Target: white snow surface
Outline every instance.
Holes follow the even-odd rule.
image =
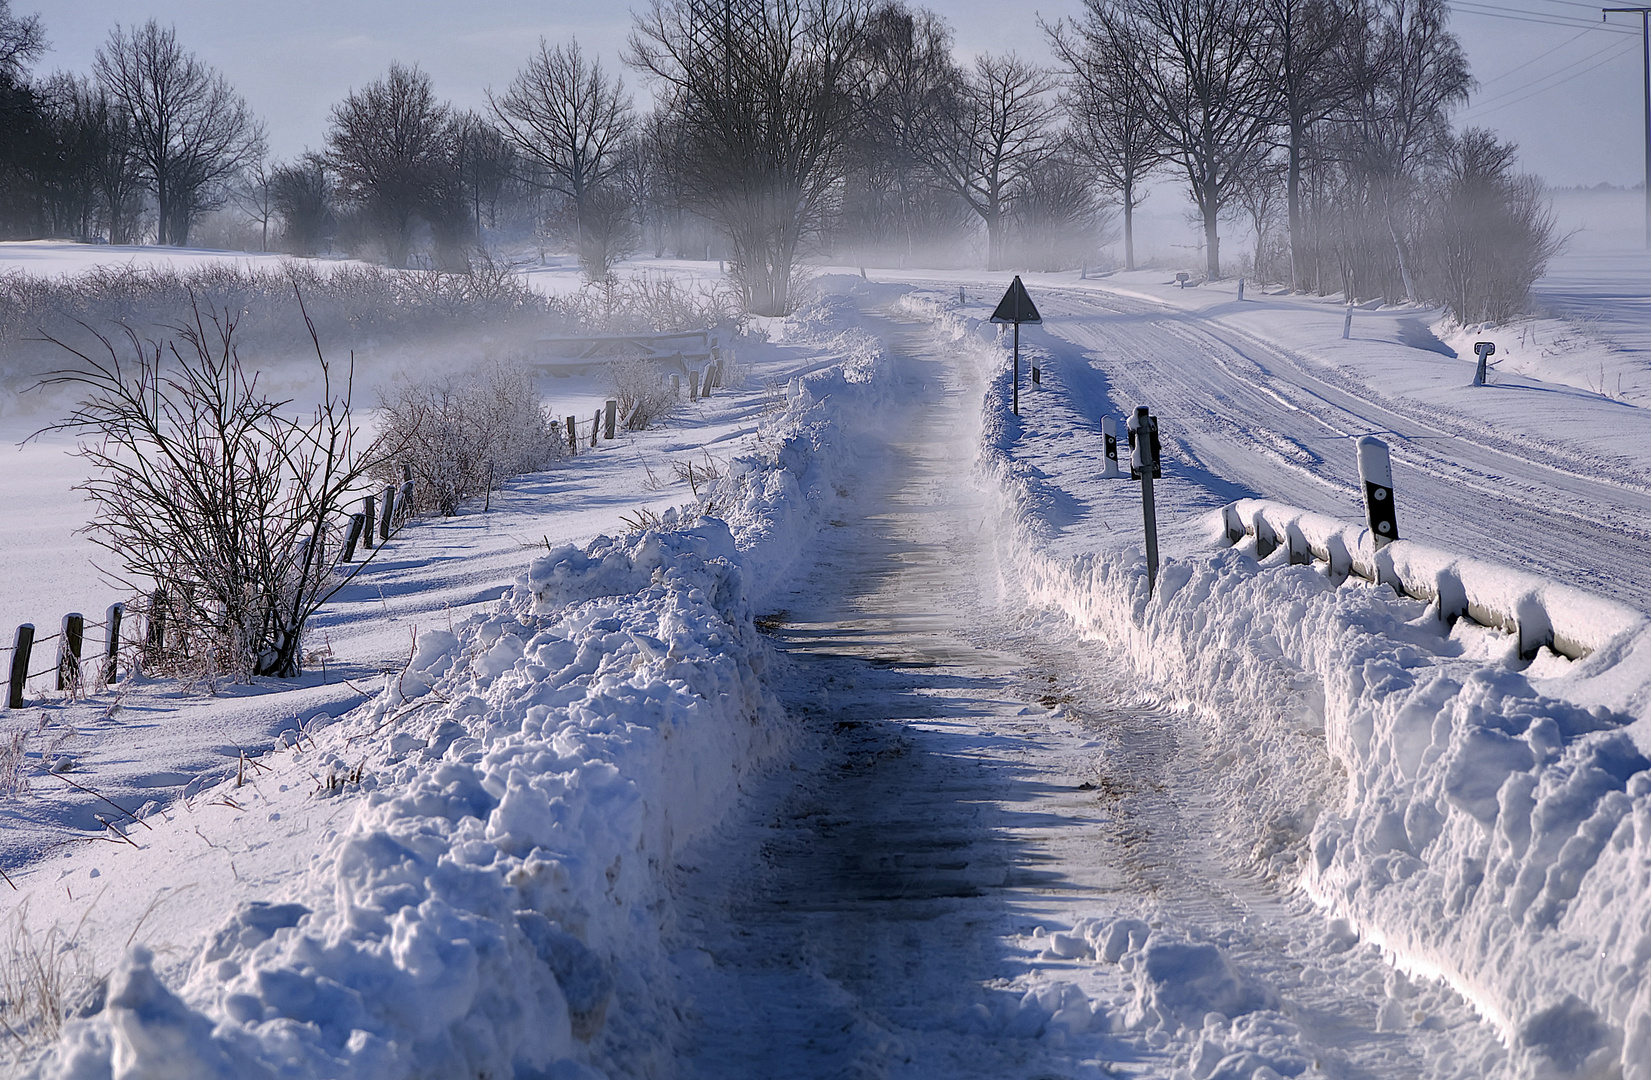
[[[1503,1032],[1514,1075],[1651,1077],[1651,858],[1651,643],[1642,614],[1525,574],[1400,542],[1385,555],[1414,574],[1452,569],[1481,595],[1497,595],[1509,609],[1538,594],[1566,620],[1587,628],[1593,655],[1574,664],[1548,652],[1526,667],[1513,636],[1436,618],[1438,609],[1352,577],[1337,589],[1321,566],[1290,566],[1285,547],[1258,563],[1253,538],[1223,551],[1221,514],[1205,515],[1206,553],[1183,537],[1149,598],[1140,546],[1124,543],[1072,556],[1050,542],[1066,530],[1058,495],[1083,474],[1077,438],[1049,439],[1049,425],[1009,416],[1003,347],[993,329],[937,297],[907,299],[963,345],[986,352],[999,374],[987,393],[982,467],[996,488],[1004,521],[999,561],[1007,593],[1056,610],[1124,656],[1163,692],[1188,703],[1231,765],[1210,778],[1249,819],[1237,829],[1276,838],[1272,860],[1332,916],[1344,919],[1410,974],[1445,980]],[[1044,363],[1037,414],[1048,396],[1081,415],[1095,413],[1057,354],[1023,347],[1023,363]],[[1368,531],[1344,526],[1344,546],[1372,561]],[[1324,533],[1327,519],[1295,510],[1285,521]],[[1171,508],[1189,500],[1167,479],[1158,488]],[[1240,502],[1241,519],[1263,504]],[[1209,960],[1217,984],[1233,986]]]
[[[611,454],[514,487],[505,536],[474,514],[410,529],[398,554],[320,618],[350,680],[192,705],[155,686],[136,687],[127,704],[158,730],[172,713],[253,755],[168,765],[134,748],[123,784],[75,803],[73,827],[105,834],[63,845],[19,828],[5,854],[19,924],[77,926],[74,959],[108,979],[27,1075],[43,1078],[516,1076],[525,1080],[668,1075],[693,1017],[736,1005],[684,1000],[700,951],[679,952],[677,853],[714,844],[755,788],[784,786],[804,722],[779,705],[793,671],[757,630],[847,498],[838,483],[856,456],[848,430],[918,392],[895,378],[886,343],[854,309],[878,301],[933,328],[937,350],[980,379],[978,460],[997,589],[1024,636],[1078,637],[1070,658],[1127,671],[1144,732],[1185,726],[1190,774],[1225,850],[1254,875],[1218,877],[1279,919],[1277,931],[1216,931],[1145,892],[1063,912],[1002,940],[1043,965],[906,1034],[939,1031],[959,1056],[1015,1039],[1025,1076],[1058,1050],[1083,1074],[1233,1080],[1363,1073],[1330,1045],[1335,1027],[1302,1003],[1327,980],[1377,981],[1374,1031],[1415,1037],[1434,1076],[1651,1078],[1651,641],[1642,539],[1651,535],[1651,440],[1631,352],[1561,318],[1537,332],[1573,334],[1562,364],[1517,347],[1491,389],[1464,390],[1474,336],[1423,310],[1361,311],[1343,342],[1340,309],[1296,296],[1235,301],[1228,282],[1175,290],[1147,271],[1099,281],[1027,275],[1047,323],[1022,335],[1023,360],[1043,369],[1011,417],[1005,341],[982,320],[1002,285],[960,273],[915,286],[826,283],[819,304],[768,327],[771,393],[688,419],[733,455],[707,499],[709,515],[625,487],[647,470]],[[1356,516],[1348,437],[1377,429],[1392,439],[1406,540],[1384,550],[1393,572],[1457,586],[1574,630],[1589,656],[1519,658],[1517,636],[1439,617],[1439,607],[1224,539],[1225,503],[1249,520],[1258,511],[1380,565]],[[1150,594],[1138,534],[1138,485],[1098,479],[1101,418],[1133,395],[1165,402],[1165,477],[1157,486],[1166,560]],[[1027,742],[1001,714],[954,754],[1111,756],[1062,705],[1025,721]],[[838,1062],[840,1075],[938,1075],[831,984],[819,1017],[877,1056]],[[94,764],[114,776],[121,739],[161,738],[105,716]],[[547,517],[522,508],[559,498],[580,509],[521,566]],[[1623,388],[1589,386],[1588,363],[1607,351]],[[662,528],[622,529],[619,509],[658,512]],[[1501,1037],[1500,1049],[1471,1027],[1463,1000]],[[1289,939],[1270,960],[1253,955],[1268,932]],[[1529,413],[1530,400],[1554,401],[1562,425]],[[939,981],[908,993],[959,1000]],[[1587,266],[1554,287],[1584,293]],[[1291,949],[1313,975],[1290,984]],[[425,612],[409,652],[404,646],[411,611]],[[870,741],[867,761],[906,752]],[[681,430],[663,452],[699,447]]]
[[[244,784],[230,780],[123,826],[145,840],[140,866],[101,855],[98,887],[120,890],[185,879],[200,892],[227,889],[247,897],[171,964],[183,980],[170,988],[150,947],[133,947],[116,965],[94,1016],[74,1022],[30,1075],[45,1077],[588,1077],[593,1065],[622,1074],[652,1073],[671,1042],[671,1000],[661,980],[660,930],[670,919],[662,878],[676,845],[700,836],[734,801],[741,777],[787,746],[789,726],[762,681],[770,649],[753,627],[753,600],[784,573],[822,523],[835,461],[850,450],[835,426],[840,410],[870,408],[885,389],[878,343],[844,325],[840,300],[790,320],[787,339],[839,362],[793,379],[784,408],[762,424],[770,448],[734,458],[710,499],[721,515],[666,532],[648,531],[557,548],[537,558],[492,612],[419,634],[411,657],[367,703],[254,763]],[[14,875],[37,915],[62,880],[84,881],[88,868],[55,876],[44,867]],[[246,891],[236,855],[272,888]],[[218,868],[201,867],[202,842],[227,856]]]

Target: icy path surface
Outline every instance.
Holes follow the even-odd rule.
[[[1493,1033],[1452,993],[1409,981],[1282,885],[1255,879],[1219,840],[1225,823],[1198,780],[1211,755],[1176,713],[1140,702],[1095,647],[1071,641],[1054,622],[1016,623],[997,611],[989,519],[969,481],[981,392],[973,376],[914,331],[891,332],[916,404],[887,426],[888,446],[870,450],[811,578],[794,593],[775,633],[791,662],[787,706],[807,720],[812,740],[792,769],[755,786],[716,842],[678,855],[678,963],[687,1020],[681,1075],[705,1079],[845,1077],[1335,1076],[1362,1077],[1487,1076],[1502,1057]],[[1145,964],[1109,963],[1089,946],[1135,917],[1139,930],[1186,942],[1185,958],[1224,957],[1229,986],[1186,967],[1155,983]],[[1152,1002],[1181,1018],[1140,1015]]]

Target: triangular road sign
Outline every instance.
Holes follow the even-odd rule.
[[[1020,324],[1024,322],[1039,323],[1041,318],[1018,275],[1014,279],[991,317],[991,322]]]

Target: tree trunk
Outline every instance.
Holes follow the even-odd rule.
[[[1302,135],[1297,124],[1292,122],[1288,157],[1287,190],[1288,220],[1292,293],[1301,291],[1301,281],[1304,276],[1303,255],[1300,242],[1302,231],[1300,187],[1301,183],[1300,150]]]
[[[1216,205],[1210,200],[1204,210],[1204,226],[1207,258],[1206,275],[1209,280],[1218,280],[1220,275],[1218,218]]]
[[[994,213],[984,215],[988,234],[988,272],[995,272],[1002,269],[1002,224],[1001,215]]]
[[[1135,270],[1135,263],[1133,239],[1133,183],[1125,184],[1123,192],[1124,230],[1124,239],[1126,270],[1131,271]]]

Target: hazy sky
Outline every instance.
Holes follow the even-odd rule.
[[[584,47],[615,67],[631,23],[625,0],[261,0],[12,0],[13,12],[40,11],[52,49],[40,67],[89,72],[94,53],[116,23],[137,24],[151,17],[176,25],[181,42],[224,73],[266,122],[272,154],[283,159],[323,142],[329,108],[351,90],[380,76],[392,60],[417,63],[432,75],[438,94],[465,108],[484,105],[484,88],[503,89],[542,35],[554,42],[577,35]],[[1645,177],[1642,66],[1637,17],[1612,15],[1616,31],[1602,24],[1599,7],[1571,0],[1454,0],[1454,29],[1465,44],[1480,87],[1459,121],[1492,128],[1521,144],[1523,166],[1555,185],[1640,182]],[[1011,49],[1043,61],[1049,56],[1037,16],[1052,20],[1082,11],[1082,0],[930,0],[954,27],[959,55]],[[627,82],[647,96],[637,75],[627,72]]]

